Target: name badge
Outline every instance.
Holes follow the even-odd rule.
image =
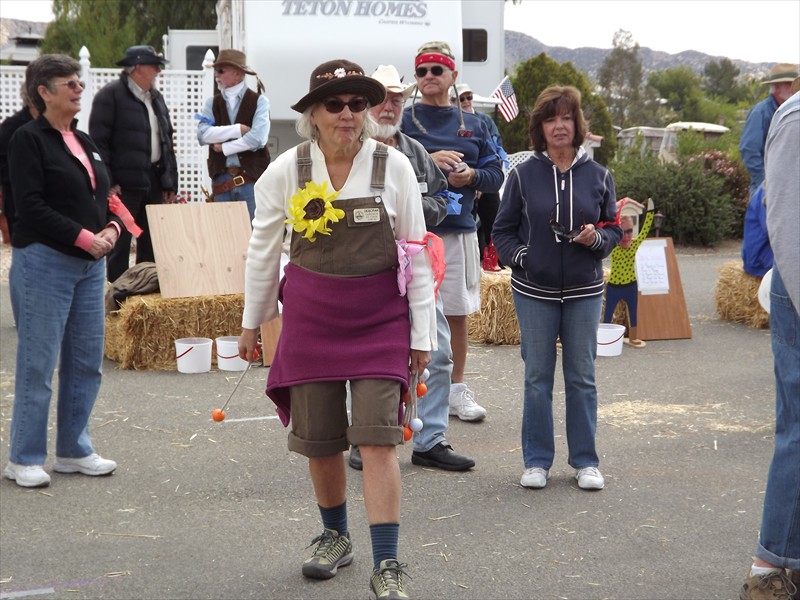
[[[428,186],[426,181],[423,181],[419,182],[419,187],[420,193],[424,195],[428,192]]]
[[[380,222],[380,208],[361,208],[359,209],[354,209],[353,213],[354,223],[375,223]]]

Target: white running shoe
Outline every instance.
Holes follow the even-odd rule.
[[[457,383],[450,386],[449,401],[449,415],[455,416],[464,421],[479,421],[484,419],[486,415],[486,410],[475,402],[474,397],[474,393],[463,383]]]
[[[540,489],[545,487],[548,479],[550,478],[550,472],[546,469],[538,467],[533,467],[525,470],[520,479],[520,485],[524,487]]]
[[[604,488],[604,478],[597,467],[587,467],[576,470],[576,480],[577,478],[579,488],[587,490],[599,490]]]
[[[9,461],[3,472],[5,477],[16,482],[19,486],[26,487],[41,487],[48,486],[51,480],[50,476],[44,471],[42,465],[22,465],[15,463]]]
[[[80,473],[91,476],[98,476],[111,474],[117,467],[117,463],[111,460],[105,459],[94,453],[90,455],[82,458],[72,458],[56,457],[53,466],[53,470],[60,473]]]

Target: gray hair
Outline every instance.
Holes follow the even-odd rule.
[[[26,69],[25,85],[31,104],[41,113],[45,112],[46,106],[38,90],[39,86],[45,86],[50,92],[55,92],[55,86],[51,83],[55,77],[67,77],[81,72],[81,66],[79,62],[71,57],[61,54],[45,54],[31,62]]]
[[[319,137],[319,132],[317,128],[313,123],[311,119],[311,114],[320,102],[307,108],[296,121],[295,126],[295,130],[301,138],[311,141],[316,141]],[[377,123],[370,118],[368,114],[364,121],[364,125],[361,134],[361,139],[366,139],[374,137],[377,131]],[[368,103],[366,110],[368,112],[371,107]]]

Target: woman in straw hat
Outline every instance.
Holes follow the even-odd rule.
[[[425,222],[414,172],[406,156],[370,138],[375,124],[367,119],[367,107],[382,103],[386,91],[381,83],[365,75],[361,66],[341,58],[320,64],[311,73],[309,91],[292,108],[301,114],[295,128],[307,141],[276,158],[256,184],[256,213],[247,257],[243,327],[239,345],[242,358],[253,360],[259,325],[277,317],[279,299],[283,304],[283,328],[267,383],[267,394],[276,404],[283,425],[291,424],[288,448],[307,457],[324,531],[312,541],[312,553],[302,564],[305,577],[327,579],[354,560],[347,520],[344,452],[351,444],[360,446],[363,462],[363,493],[371,534],[374,567],[369,585],[372,598],[406,598],[403,579],[405,566],[397,560],[400,507],[400,475],[395,446],[402,442],[401,395],[409,385],[409,375],[420,375],[428,363],[436,337],[432,270],[424,251]],[[290,261],[279,286],[280,258],[285,230]],[[345,383],[349,381],[352,398],[352,426],[348,426]]]

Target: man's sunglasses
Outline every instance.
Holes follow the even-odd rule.
[[[473,95],[471,94],[465,94],[460,97],[460,102],[471,101],[473,100]]]
[[[433,76],[441,76],[444,72],[444,67],[439,65],[435,65],[429,68],[422,66],[416,68],[415,73],[417,77],[421,78],[426,76],[429,70]]]
[[[69,87],[73,91],[77,89],[77,88],[84,89],[86,88],[86,84],[84,81],[76,80],[67,80],[69,81],[59,82],[55,83],[55,85],[65,85]]]
[[[564,225],[555,220],[554,215],[555,207],[554,209],[549,222],[551,230],[560,238],[564,240],[571,240],[578,236],[581,232],[585,228],[586,224],[583,211],[579,212],[582,224],[580,228],[569,231]]]
[[[347,105],[351,113],[359,113],[365,110],[368,104],[366,98],[353,98],[346,102],[338,98],[328,98],[322,102],[327,112],[335,114],[341,113]]]

